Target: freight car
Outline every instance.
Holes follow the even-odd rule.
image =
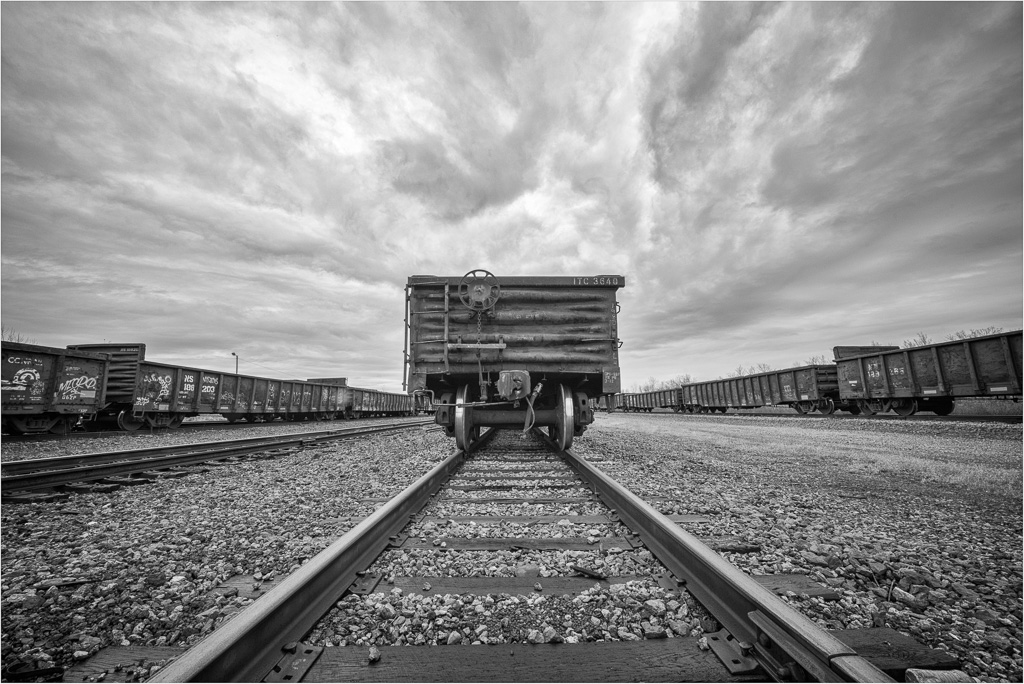
[[[679,396],[677,389],[663,389],[645,392],[620,394],[615,407],[627,412],[652,412],[654,408],[672,408],[678,412]]]
[[[291,420],[325,420],[337,418],[339,408],[339,388],[323,384],[294,380],[279,380],[172,365],[145,360],[145,344],[88,344],[69,346],[69,349],[105,354],[110,357],[105,402],[97,417],[99,421],[114,422],[123,430],[133,431],[145,426],[153,428],[178,428],[186,417],[209,414],[221,414],[229,421],[265,422],[280,417]]]
[[[397,416],[412,416],[415,412],[415,399],[412,395],[406,394],[392,393],[360,388],[349,388],[346,392],[346,412],[345,416],[349,418]]]
[[[725,412],[730,408],[750,409],[770,405],[790,406],[800,413],[809,413],[816,410],[827,415],[833,413],[837,407],[847,408],[840,398],[835,365],[822,364],[794,368],[708,382],[689,384],[679,388],[679,398],[674,410],[692,413]]]
[[[101,354],[11,342],[2,342],[2,390],[2,428],[10,434],[21,434],[51,432],[57,434],[66,433],[81,420],[93,417],[104,405],[107,374],[107,357]]]
[[[833,349],[836,364],[813,365],[714,381],[688,384],[675,389],[616,395],[614,405],[629,411],[649,411],[658,407],[693,413],[725,412],[730,408],[751,409],[769,405],[790,406],[798,412],[830,414],[837,410],[866,415],[891,411],[906,417],[922,410],[946,416],[954,410],[956,397],[982,397],[1021,400],[1022,331],[1005,333],[904,349],[893,346],[838,346]]]
[[[957,397],[989,397],[1020,400],[1022,373],[1022,330],[903,349],[896,347],[835,347],[833,351],[838,371],[839,394],[845,404],[857,407],[861,413],[869,415],[892,410],[900,415],[909,416],[920,410],[947,416],[953,411]]]
[[[347,383],[347,378],[310,378],[307,382],[331,385],[340,387],[338,415],[346,419],[379,416],[410,416],[416,413],[416,402],[414,397],[408,394],[390,393],[372,389],[350,387]]]
[[[546,426],[552,439],[564,450],[594,419],[589,397],[620,391],[616,291],[626,284],[622,275],[566,277],[498,277],[479,268],[461,276],[413,275],[406,285],[406,388],[416,395],[428,394],[436,410],[435,422],[442,425],[460,449],[468,448],[482,427]]]

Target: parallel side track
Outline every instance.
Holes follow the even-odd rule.
[[[360,426],[324,431],[159,447],[126,451],[97,453],[8,462],[2,464],[1,492],[28,491],[134,473],[146,470],[163,469],[222,459],[274,448],[284,448],[422,426],[433,424],[429,419],[381,425]]]

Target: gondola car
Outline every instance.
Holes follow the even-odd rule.
[[[81,420],[95,415],[104,405],[108,362],[106,355],[87,352],[10,342],[2,342],[2,419],[4,431],[13,434],[24,434],[50,432],[57,434],[66,433]]]
[[[800,413],[810,413],[816,410],[824,414],[831,414],[838,408],[847,408],[839,396],[835,364],[821,364],[760,373],[752,375],[686,385],[678,390],[680,400],[671,408],[691,413],[726,412],[729,408],[748,409],[757,408],[767,405],[790,406]]]
[[[545,427],[560,449],[567,449],[594,419],[589,397],[620,391],[616,290],[626,285],[623,275],[498,277],[480,268],[460,276],[411,275],[406,286],[406,387],[416,395],[428,394],[435,409],[435,422],[442,426],[460,449],[468,449],[483,427]]]
[[[265,422],[280,417],[291,420],[327,420],[337,418],[340,388],[297,380],[277,380],[159,363],[145,359],[145,344],[89,344],[68,346],[70,349],[106,354],[110,357],[105,400],[98,417],[101,421],[114,422],[123,430],[132,431],[142,428],[178,428],[186,417],[208,414],[221,414],[229,421]]]
[[[339,387],[337,412],[339,417],[347,418],[410,416],[415,415],[416,410],[415,399],[412,395],[386,392],[378,390],[350,387],[345,377],[335,377],[333,378],[310,378],[306,382],[331,385]]]
[[[909,416],[920,410],[945,415],[952,413],[957,397],[982,397],[1020,400],[1022,392],[1022,331],[1015,331],[902,349],[895,347],[835,347],[833,351],[838,370],[838,391],[844,404],[857,407],[862,414],[870,415],[891,410],[900,415]]]
[[[1022,331],[990,335],[908,348],[893,346],[837,346],[833,350],[836,363],[815,365],[684,385],[679,388],[641,393],[617,394],[613,404],[627,411],[650,411],[658,407],[693,413],[726,412],[729,408],[750,409],[766,406],[790,406],[800,413],[846,411],[855,415],[870,415],[891,411],[907,417],[923,410],[945,416],[953,412],[957,397],[987,398],[1020,401],[1022,393]]]

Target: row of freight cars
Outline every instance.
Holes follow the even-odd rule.
[[[279,380],[178,366],[145,360],[145,344],[97,344],[69,346],[65,349],[6,342],[2,343],[2,419],[4,433],[17,434],[50,432],[63,434],[79,423],[88,428],[118,427],[130,431],[144,428],[179,427],[186,417],[220,413],[227,421],[318,420],[380,416],[414,415],[420,407],[413,396],[347,386],[345,378],[320,378],[305,380]]]
[[[952,413],[957,397],[987,397],[1020,401],[1022,374],[1022,331],[1017,331],[904,349],[892,346],[850,347],[839,346],[833,349],[835,364],[812,365],[641,393],[618,394],[605,398],[604,408],[631,411],[651,411],[655,408],[669,408],[690,413],[726,412],[729,408],[750,409],[771,405],[791,407],[801,413],[819,412],[828,415],[838,409],[857,415],[870,415],[891,411],[906,417],[922,410],[945,416]]]

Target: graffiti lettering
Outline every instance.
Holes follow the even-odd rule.
[[[161,375],[155,372],[145,374],[141,377],[138,389],[140,396],[135,403],[145,404],[149,402],[158,402],[159,400],[170,396],[172,379],[170,375]]]
[[[98,382],[96,377],[82,376],[67,380],[61,383],[56,394],[59,399],[64,400],[72,400],[80,398],[90,398],[94,397]]]
[[[42,365],[43,361],[40,359],[28,357],[13,357],[13,356],[6,359],[7,362],[13,365]]]

